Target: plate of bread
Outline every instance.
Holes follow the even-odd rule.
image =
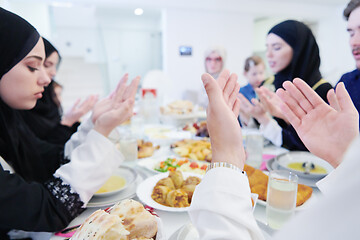
[[[98,240],[102,239],[113,240],[144,239],[149,239],[162,240],[166,239],[162,231],[162,224],[159,218],[153,215],[148,211],[144,207],[141,203],[131,199],[127,199],[113,205],[111,208],[106,211],[102,210],[98,210],[91,214],[77,230],[71,238],[71,240],[89,239]]]

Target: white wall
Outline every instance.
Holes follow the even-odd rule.
[[[8,10],[17,14],[25,19],[30,23],[38,30],[41,35],[46,36],[50,36],[51,32],[50,21],[48,10],[48,8],[46,4],[38,3],[27,4],[21,3],[11,3],[11,5],[8,1],[4,1],[0,6],[3,6]]]
[[[163,17],[164,26],[163,27],[164,69],[170,80],[170,85],[169,94],[173,99],[182,98],[182,92],[188,89],[195,90],[202,88],[201,78],[201,74],[205,72],[204,63],[204,53],[207,48],[213,45],[221,45],[227,49],[227,54],[226,67],[237,74],[242,73],[242,65],[246,57],[252,53],[253,41],[253,19],[250,15],[225,12],[205,11],[198,11],[186,9],[171,9],[166,10]],[[180,45],[192,46],[192,56],[179,56],[179,48]]]
[[[344,19],[342,15],[343,9],[344,11],[344,6],[339,6],[333,13],[333,15],[327,18],[323,18],[318,24],[318,30],[317,39],[319,46],[320,50],[321,62],[321,70],[324,77],[325,78],[334,85],[335,85],[340,78],[342,74],[350,71],[356,68],[355,62],[353,58],[350,50],[349,41],[349,35],[346,30],[347,23]]]

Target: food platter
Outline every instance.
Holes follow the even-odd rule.
[[[176,159],[178,160],[185,159],[187,158],[182,158],[172,155],[167,156],[154,158],[148,158],[140,160],[136,163],[140,166],[153,173],[160,173],[160,172],[155,170],[156,166],[160,164],[161,162],[166,160],[170,158]],[[180,171],[185,172],[192,172],[203,175],[204,173],[205,175],[205,170],[200,170],[201,167],[205,165],[208,165],[208,163],[203,161],[197,161],[189,160],[189,162],[195,162],[197,163],[199,167],[198,172],[194,167],[194,171],[191,171],[191,169],[185,166],[178,168]]]
[[[168,177],[168,173],[161,173],[156,175],[155,175],[148,178],[141,183],[137,188],[137,189],[136,193],[141,202],[155,209],[171,212],[183,212],[188,211],[189,207],[176,208],[163,205],[156,202],[151,198],[151,196],[153,189],[158,181],[164,178]],[[185,179],[190,176],[195,176],[201,178],[202,178],[202,176],[197,174],[185,172],[183,175],[184,179]]]

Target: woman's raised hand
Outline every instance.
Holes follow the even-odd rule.
[[[296,78],[293,82],[287,81],[282,85],[285,89],[278,89],[277,94],[284,102],[281,107],[284,114],[292,125],[307,148],[314,154],[330,163],[335,168],[341,163],[344,154],[351,143],[359,133],[359,114],[354,106],[350,97],[345,88],[344,83],[339,83],[336,88],[336,94],[332,88],[327,95],[330,105],[326,104],[315,91],[310,88],[303,80]]]
[[[94,129],[105,136],[108,136],[113,129],[117,126],[130,119],[133,114],[133,106],[135,101],[135,97],[138,86],[140,79],[139,75],[133,79],[130,85],[126,85],[128,78],[128,74],[125,74],[119,82],[114,92],[107,97],[99,101],[94,107],[92,116],[92,120],[94,124]]]
[[[64,114],[61,121],[61,124],[64,125],[71,127],[74,123],[80,121],[80,118],[90,111],[94,106],[98,100],[98,95],[90,95],[87,99],[82,102],[81,103],[81,99],[77,99],[77,100],[71,108],[71,109]]]

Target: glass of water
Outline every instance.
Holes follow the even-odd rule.
[[[298,176],[291,172],[284,170],[275,170],[270,172],[269,177],[267,195],[266,216],[267,222],[270,227],[274,229],[280,229],[284,223],[290,219],[294,213],[296,205],[297,192],[298,180]]]
[[[124,158],[125,161],[134,162],[137,160],[138,150],[137,140],[134,136],[130,135],[123,135],[119,140],[119,149],[122,154],[123,154]]]
[[[245,148],[247,156],[246,163],[247,164],[255,168],[259,169],[262,163],[263,145],[263,138],[262,134],[258,131],[248,131],[245,142]]]

